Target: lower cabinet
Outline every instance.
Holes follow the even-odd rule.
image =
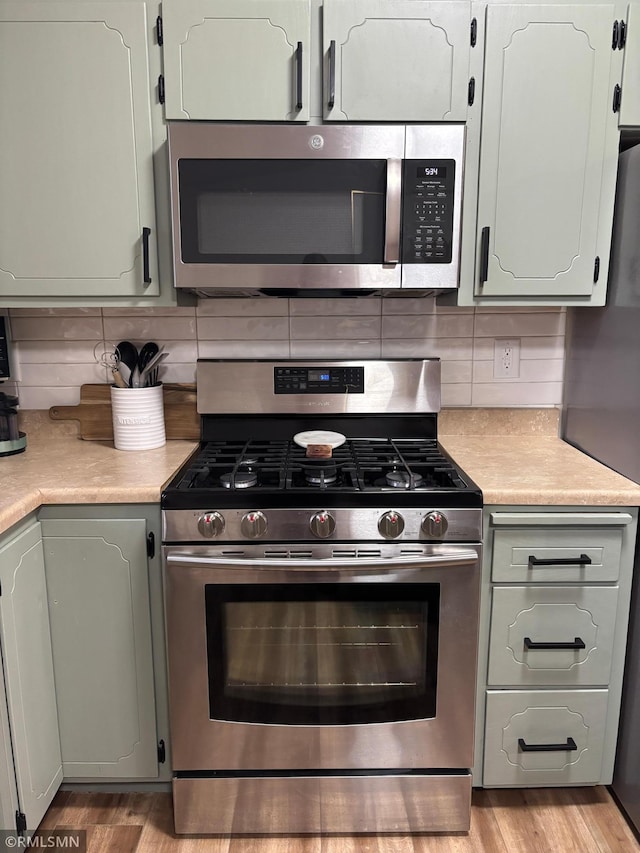
[[[516,508],[486,508],[479,667],[474,784],[490,787],[609,784],[613,772],[621,694],[637,519],[637,508]]]

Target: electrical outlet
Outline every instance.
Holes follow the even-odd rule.
[[[519,377],[520,373],[520,338],[509,339],[503,338],[497,338],[494,343],[494,366],[493,375],[494,379],[514,379]]]

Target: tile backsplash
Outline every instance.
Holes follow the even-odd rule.
[[[100,352],[104,341],[116,344],[125,338],[139,345],[150,339],[165,345],[170,354],[161,371],[163,381],[194,382],[197,357],[240,358],[365,358],[440,357],[442,361],[442,406],[558,406],[561,402],[564,358],[565,310],[553,308],[457,308],[437,305],[433,298],[398,298],[334,299],[302,299],[238,298],[201,300],[195,308],[165,308],[9,309],[17,388],[22,409],[45,409],[55,405],[77,405],[81,383],[108,382],[108,371],[96,362],[94,352]],[[520,338],[520,377],[496,380],[493,376],[495,338]]]

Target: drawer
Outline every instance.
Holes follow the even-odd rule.
[[[499,582],[537,582],[550,583],[614,581],[618,579],[624,527],[535,527],[530,529],[514,528],[495,529],[493,535],[492,580]],[[538,561],[550,561],[563,560],[568,562],[546,564]],[[583,554],[587,559],[583,563]]]
[[[607,686],[610,677],[618,595],[618,587],[569,587],[528,585],[522,586],[494,587],[492,596],[488,680],[490,686],[517,686],[539,685],[575,687],[580,686]],[[552,644],[552,648],[539,647],[541,643]],[[573,644],[573,649],[564,645]]]
[[[518,785],[522,786],[596,784],[600,782],[603,753],[603,744],[608,696],[607,690],[539,691],[487,691],[484,754],[484,786]]]

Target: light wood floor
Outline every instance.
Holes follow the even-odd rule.
[[[406,836],[357,836],[262,838],[176,837],[173,833],[171,794],[119,794],[59,792],[40,826],[44,829],[87,829],[88,853],[239,853],[426,853],[446,851],[453,853],[578,853],[623,853],[640,850],[640,846],[606,789],[594,788],[487,790],[474,791],[470,834]]]

